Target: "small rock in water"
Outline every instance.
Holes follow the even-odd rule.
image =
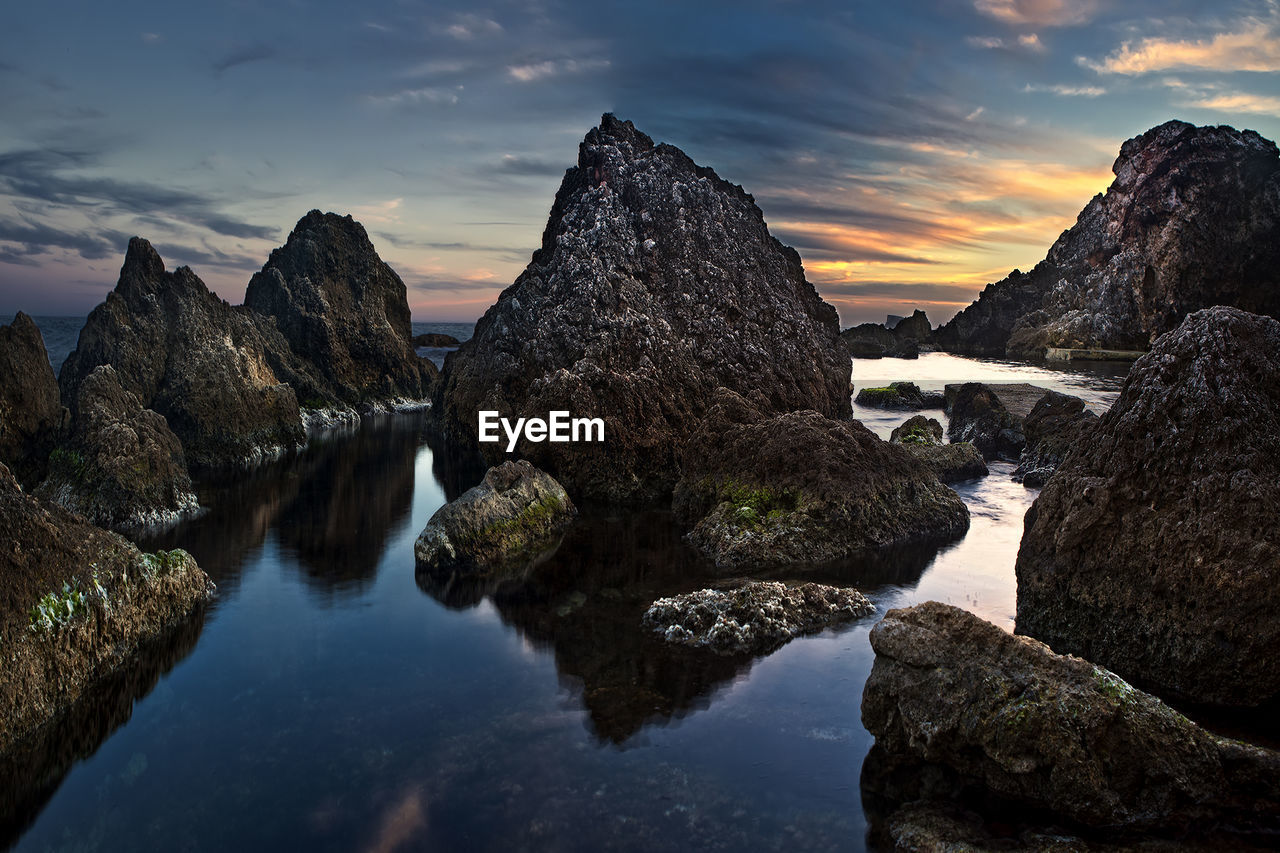
[[[871,387],[860,389],[854,401],[859,405],[883,409],[898,410],[944,409],[944,396],[937,392],[924,392],[913,382],[897,381],[883,387]]]

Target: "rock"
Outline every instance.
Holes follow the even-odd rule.
[[[1017,630],[1047,642],[1057,651],[1085,656],[1152,690],[1209,704],[1259,706],[1280,699],[1280,619],[1280,545],[1273,535],[1280,496],[1280,323],[1230,308],[1215,308],[1194,313],[1133,366],[1114,405],[1067,455],[1028,512],[1016,569],[1018,581]]]
[[[453,347],[458,347],[460,343],[457,338],[446,334],[438,333],[427,333],[418,335],[413,338],[413,346],[418,347],[442,348]]]
[[[261,320],[244,308],[233,308],[212,293],[187,266],[166,273],[162,259],[145,239],[131,238],[118,285],[89,316],[77,346],[64,363],[58,379],[64,399],[77,400],[81,384],[99,364],[113,366],[121,386],[138,398],[142,405],[163,415],[182,443],[188,464],[204,466],[255,462],[303,444],[304,434],[295,392],[271,369],[272,353],[288,352],[288,346],[274,329],[260,329]]]
[[[936,392],[923,392],[914,382],[896,381],[882,387],[869,387],[860,389],[854,402],[862,406],[894,410],[942,409],[945,404],[944,396]]]
[[[1250,747],[1242,757],[1235,743],[1210,734],[1152,696],[1137,690],[1115,675],[1080,658],[1056,655],[1041,642],[1009,634],[956,607],[929,602],[907,609],[891,610],[869,635],[877,657],[863,693],[862,719],[884,752],[947,767],[962,779],[1029,806],[1048,810],[1090,827],[1185,827],[1227,819],[1274,820],[1280,801],[1280,776],[1260,785],[1257,780],[1280,765],[1276,754]]]
[[[526,565],[553,546],[578,513],[562,485],[524,460],[502,464],[488,470],[481,483],[441,508],[433,515],[415,543],[415,556],[419,571],[482,573],[515,565]]]
[[[16,742],[59,715],[86,694],[91,684],[129,662],[140,645],[174,628],[213,594],[213,584],[190,556],[181,550],[145,555],[121,536],[106,532],[62,508],[23,492],[6,467],[0,465],[0,604],[0,655],[5,663],[0,669],[0,754],[8,751]]]
[[[686,539],[722,568],[828,562],[862,551],[900,543],[950,538],[968,529],[969,513],[960,498],[899,445],[884,442],[856,421],[836,421],[813,411],[769,415],[763,405],[722,389],[703,425],[686,449],[682,476],[675,489],[673,505],[678,519],[692,528]]]
[[[932,337],[932,327],[928,320],[927,315],[924,311],[916,309],[911,316],[902,320],[892,328],[894,336],[900,344],[912,340],[918,344],[929,343]]]
[[[791,586],[778,582],[749,581],[730,589],[706,589],[656,600],[644,614],[643,624],[672,643],[707,649],[722,655],[748,654],[759,655],[767,654],[798,636],[820,631],[826,627],[870,615],[876,609],[859,591],[809,583]]]
[[[0,327],[0,462],[8,466],[20,482],[31,489],[45,476],[48,456],[68,421],[68,412],[60,403],[59,391],[40,330],[27,314],[19,311],[10,325]]]
[[[993,389],[981,383],[964,383],[955,390],[954,396],[948,395],[948,437],[953,443],[970,442],[975,445],[985,458],[998,458],[1017,461],[1025,444],[1021,422],[1006,409]]]
[[[695,431],[716,388],[761,394],[770,413],[811,408],[832,417],[848,417],[850,363],[838,343],[838,316],[805,279],[799,256],[770,235],[753,197],[669,145],[657,145],[632,125],[607,114],[580,146],[577,166],[567,171],[555,200],[541,246],[524,272],[477,323],[474,336],[448,357],[434,406],[443,434],[463,446],[476,446],[478,410],[493,410],[512,418],[565,410],[575,417],[603,417],[606,437],[603,443],[520,443],[515,452],[555,476],[575,497],[629,504],[661,502],[669,496],[679,473],[677,461],[687,437]],[[478,446],[491,464],[506,458],[504,443]]]
[[[1080,441],[1085,433],[1097,420],[1097,415],[1086,409],[1084,401],[1076,397],[1048,390],[1023,422],[1023,432],[1026,442],[1013,478],[1029,487],[1042,487],[1069,451]]]
[[[96,525],[116,529],[167,522],[198,508],[180,443],[161,415],[143,407],[136,396],[122,388],[113,367],[99,366],[80,384],[70,437],[50,456],[49,475],[35,493],[83,516]]]
[[[846,352],[853,358],[875,358],[892,357],[910,359],[919,358],[919,346],[915,340],[898,338],[892,330],[883,325],[874,323],[865,323],[845,330],[840,333],[840,338]]]
[[[299,370],[290,359],[271,358],[274,371],[288,379],[303,404],[314,409],[339,403],[354,407],[396,399],[427,399],[437,374],[435,366],[414,353],[406,288],[399,276],[378,256],[362,225],[351,217],[312,210],[298,222],[284,246],[273,251],[264,267],[250,279],[245,296],[245,307],[273,320],[292,352],[308,369]]]
[[[905,421],[891,432],[890,443],[896,443],[918,445],[942,445],[943,429],[939,421],[933,418],[927,418],[922,415],[915,415]]]
[[[1224,127],[1198,127],[1172,120],[1124,143],[1112,169],[1117,177],[1105,193],[1088,202],[1074,226],[1057,239],[1045,259],[1026,275],[1016,270],[1005,280],[988,286],[976,301],[933,335],[944,349],[972,354],[1040,357],[1049,348],[1120,350],[1147,350],[1158,336],[1174,329],[1189,312],[1215,305],[1228,305],[1271,316],[1280,315],[1280,155],[1275,144],[1253,132]]]
[[[942,483],[948,484],[970,480],[989,475],[989,470],[981,452],[968,441],[943,445],[933,445],[909,443],[902,444],[904,449],[928,467]]]

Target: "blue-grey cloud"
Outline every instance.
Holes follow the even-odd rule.
[[[212,63],[212,68],[216,74],[220,75],[233,68],[240,66],[273,58],[278,55],[277,49],[262,43],[254,43],[241,46],[227,53]]]

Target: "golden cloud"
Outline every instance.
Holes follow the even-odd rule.
[[[1188,69],[1233,72],[1237,71],[1270,72],[1280,71],[1280,40],[1269,23],[1250,18],[1238,31],[1215,34],[1212,38],[1196,40],[1177,40],[1162,38],[1147,38],[1136,43],[1124,42],[1120,48],[1100,62],[1081,60],[1083,64],[1101,73],[1133,75],[1178,69]]]

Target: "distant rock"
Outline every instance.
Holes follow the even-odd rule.
[[[981,383],[964,383],[947,399],[949,416],[948,435],[953,443],[970,442],[988,459],[997,458],[1018,461],[1025,443],[1021,421],[1009,412],[992,389]]]
[[[678,519],[692,528],[686,539],[722,568],[828,562],[864,550],[908,542],[951,538],[967,529],[970,517],[962,500],[901,446],[883,441],[856,421],[834,420],[812,411],[770,415],[761,404],[721,389],[706,420],[686,449],[682,477],[675,490],[673,505]]]
[[[919,355],[918,341],[911,338],[900,338],[890,329],[883,325],[874,323],[866,323],[843,330],[840,334],[841,343],[850,357],[862,359],[893,358],[916,359]]]
[[[1280,581],[1280,544],[1274,535],[1280,495],[1280,322],[1221,306],[1193,313],[1133,366],[1114,405],[1068,453],[1027,514],[1016,569],[1018,583],[1017,630],[1049,643],[1058,652],[1082,655],[1160,693],[1219,705],[1260,706],[1280,699]]]
[[[934,333],[934,340],[947,350],[972,354],[1041,357],[1049,347],[1115,350],[1147,350],[1158,336],[1175,328],[1189,312],[1215,305],[1229,305],[1272,316],[1280,315],[1280,155],[1275,144],[1253,132],[1224,127],[1198,127],[1172,120],[1124,143],[1112,169],[1116,177],[1106,193],[1089,201],[1073,227],[1062,234],[1031,273],[1015,272],[986,288],[975,302]]]
[[[643,624],[670,642],[705,649],[724,655],[748,654],[757,655],[767,654],[798,636],[820,631],[826,627],[870,615],[875,611],[874,605],[856,590],[806,583],[791,586],[778,582],[749,581],[729,589],[706,589],[656,600],[644,614]]]
[[[1274,821],[1280,802],[1280,755],[1209,734],[1157,699],[1088,661],[1055,654],[1041,642],[1010,634],[958,608],[932,601],[907,609],[891,610],[869,635],[876,659],[863,693],[862,718],[880,751],[953,770],[962,783],[976,784],[1016,802],[1056,813],[1088,827],[1188,827],[1232,819]]]
[[[936,419],[926,417],[922,415],[915,415],[905,421],[891,432],[889,442],[916,445],[941,445],[944,432],[941,423]]]
[[[160,414],[143,408],[137,397],[121,387],[114,369],[108,365],[96,367],[80,385],[76,404],[73,408],[73,427],[67,441],[51,453],[48,478],[40,485],[36,494],[83,516],[98,526],[117,529],[168,522],[199,507],[189,477],[181,444]]]
[[[868,407],[892,410],[944,409],[945,401],[943,395],[937,392],[923,392],[914,382],[896,381],[882,387],[865,387],[859,390],[854,401],[859,405]]]
[[[769,413],[811,409],[832,417],[848,417],[850,363],[838,341],[838,316],[806,280],[798,254],[772,237],[752,197],[669,145],[658,145],[628,122],[606,115],[580,146],[577,166],[568,170],[555,199],[542,241],[529,266],[477,323],[474,336],[448,357],[434,407],[444,434],[462,446],[476,446],[478,410],[495,410],[507,417],[540,416],[555,410],[605,419],[604,443],[520,443],[515,452],[555,476],[575,497],[629,504],[660,502],[669,496],[679,473],[677,461],[688,436],[695,431],[718,387],[761,396]],[[477,447],[491,464],[506,458],[504,445],[484,444]]]
[[[893,327],[894,337],[900,342],[914,341],[918,344],[926,344],[930,342],[932,337],[932,327],[924,311],[916,309],[911,316],[902,320]]]
[[[458,347],[460,343],[458,339],[450,335],[439,333],[428,333],[418,335],[412,339],[415,347],[445,348],[450,347]]]
[[[488,470],[481,483],[441,508],[433,515],[415,543],[415,557],[419,571],[484,574],[495,569],[524,566],[554,545],[578,512],[561,484],[524,460],[501,464]]]
[[[40,331],[32,319],[26,313],[18,312],[10,325],[0,327],[0,459],[27,488],[32,488],[45,476],[48,456],[68,422],[68,412],[60,403],[59,390]]]
[[[1029,487],[1042,487],[1068,453],[1082,438],[1086,430],[1096,423],[1098,416],[1085,408],[1085,402],[1079,398],[1053,391],[1047,391],[1023,422],[1023,431],[1026,441],[1014,478]]]

